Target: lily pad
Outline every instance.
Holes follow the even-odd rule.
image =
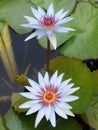
[[[64,8],[65,12],[67,10],[69,10],[69,16],[74,9],[77,2],[76,0],[70,0],[70,3],[69,0],[61,0],[63,1],[57,0],[31,0],[32,3],[36,5],[38,5],[46,9],[47,9],[50,3],[52,2],[54,4],[54,8],[55,12],[59,11],[60,9]],[[74,32],[70,32],[69,31],[70,35],[67,33],[56,33],[57,41],[57,46],[60,46],[61,45],[68,39],[72,36],[73,36],[75,32],[73,31]],[[47,39],[48,38],[44,37],[38,40],[38,41],[41,46],[45,48],[47,48]],[[65,25],[67,24],[62,25],[67,27],[69,27]],[[52,49],[53,49],[52,45],[51,48]]]
[[[48,1],[44,0],[31,0],[31,2],[37,6],[40,6],[46,9],[47,9],[51,2],[52,4],[53,2],[55,9],[55,11],[57,11],[63,8],[66,10],[72,11],[74,8],[77,2],[77,0],[70,0],[70,3],[69,0],[61,0],[63,1],[57,0],[46,0]],[[58,3],[58,4],[57,5],[57,3]]]
[[[8,22],[9,26],[15,31],[20,34],[21,34],[31,31],[28,29],[24,28],[19,25],[25,23],[26,23],[26,21],[24,17],[22,16],[26,15],[30,15],[31,13],[31,9],[29,8],[33,5],[27,0],[16,0],[18,1],[14,0],[0,0],[0,19],[3,19]]]
[[[98,56],[98,9],[94,6],[88,2],[84,2],[82,1],[78,3],[75,10],[72,15],[74,18],[74,20],[69,22],[69,23],[66,24],[72,28],[75,28],[76,30],[76,34],[73,36],[66,42],[65,43],[60,52],[64,55],[67,56],[74,57],[84,60],[82,59],[97,58]]]
[[[22,113],[18,114],[11,109],[10,109],[6,115],[5,116],[6,121],[7,125],[10,130],[44,130],[45,127],[49,125],[48,124],[50,123],[46,122],[47,121],[43,119],[40,124],[39,124],[37,128],[34,128],[35,117],[36,115],[35,114],[28,116],[25,115],[25,113]]]
[[[97,130],[98,130],[98,95],[96,95],[93,99],[89,107],[83,115],[81,116],[86,123],[89,124],[89,125]]]
[[[98,0],[90,0],[91,4],[92,4],[96,7],[98,8]]]
[[[2,114],[0,112],[0,130],[8,130],[5,119],[4,118]]]
[[[93,79],[91,73],[88,68],[87,68],[85,64],[82,63],[82,61],[74,58],[65,57],[61,56],[62,57],[58,57],[54,59],[50,60],[50,72],[53,73],[54,73],[57,69],[59,73],[63,73],[63,72],[65,73],[64,77],[64,81],[65,80],[69,78],[72,78],[72,81],[70,81],[76,84],[72,87],[80,87],[80,89],[73,94],[79,96],[79,99],[70,103],[71,104],[73,108],[72,111],[76,114],[80,114],[85,112],[85,111],[88,107],[91,102],[93,93],[93,88],[94,84],[93,83]]]
[[[64,129],[71,130],[82,130],[82,126],[73,118],[70,118],[66,120],[64,119],[59,119],[57,120],[57,124],[55,128],[51,127],[52,126],[48,127],[46,127],[48,128],[44,130],[66,130]],[[69,126],[69,124],[70,124],[70,125]]]
[[[93,80],[94,86],[94,92],[97,93],[98,91],[98,70],[97,70],[93,72],[92,73]]]

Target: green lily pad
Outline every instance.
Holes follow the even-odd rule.
[[[52,126],[48,127],[46,127],[48,128],[44,130],[66,130],[64,129],[71,130],[82,130],[82,126],[73,118],[70,118],[66,120],[64,119],[59,119],[57,120],[57,124],[55,128],[51,127]],[[69,126],[69,124],[70,124],[70,125]]]
[[[89,124],[89,125],[97,130],[98,130],[98,95],[94,97],[89,107],[83,115],[81,116],[86,123]]]
[[[71,13],[74,9],[77,1],[75,0],[70,0],[70,3],[69,0],[61,0],[63,1],[57,0],[31,0],[32,3],[36,5],[38,5],[46,9],[47,9],[50,3],[52,2],[54,4],[54,8],[55,12],[59,11],[60,9],[64,8],[65,12],[67,10],[69,10],[69,14],[71,14]],[[70,35],[67,33],[56,33],[57,41],[57,46],[60,46],[61,45],[68,39],[72,36],[73,36],[75,32],[73,31],[74,32],[70,32],[69,31]],[[38,40],[38,41],[41,46],[45,48],[47,48],[47,37],[44,37]],[[62,25],[65,26],[66,26],[66,24]],[[53,49],[52,45],[51,48],[52,49]]]
[[[47,121],[43,119],[40,124],[39,124],[37,128],[34,128],[34,125],[36,114],[30,115],[31,116],[26,116],[25,113],[20,113],[18,114],[11,109],[10,109],[6,115],[5,116],[6,121],[7,125],[7,127],[11,130],[44,130],[45,127],[48,126],[49,122],[45,122]]]
[[[92,73],[93,80],[94,86],[94,92],[97,93],[98,91],[98,70],[97,70],[93,72]]]
[[[2,114],[0,112],[0,130],[8,130],[5,119],[4,118]]]
[[[50,60],[50,72],[53,73],[54,73],[57,69],[59,73],[63,73],[63,72],[65,73],[64,77],[64,81],[65,80],[69,78],[72,78],[72,81],[70,81],[76,84],[72,87],[80,87],[80,89],[73,94],[79,96],[79,99],[75,101],[69,103],[71,104],[73,108],[72,111],[76,114],[80,114],[84,112],[85,112],[85,111],[88,107],[92,99],[93,91],[93,82],[92,78],[93,80],[91,73],[88,68],[87,68],[85,64],[82,63],[82,61],[74,58],[62,57],[57,57],[57,58]]]
[[[70,0],[70,3],[69,0],[61,0],[63,1],[57,0],[46,0],[48,1],[44,0],[31,0],[31,2],[37,6],[40,6],[46,9],[47,9],[51,2],[52,4],[53,2],[55,9],[55,11],[57,11],[63,8],[66,10],[68,10],[72,11],[74,8],[76,4],[77,0]],[[57,5],[57,3],[58,3],[58,4]]]
[[[25,33],[30,31],[30,29],[26,29],[26,28],[20,26],[20,24],[26,23],[27,22],[23,16],[26,15],[31,15],[31,11],[30,7],[33,5],[27,0],[0,0],[0,19],[2,19],[6,20],[12,29],[18,33],[21,34]]]
[[[64,55],[66,56],[75,57],[80,59],[97,58],[98,56],[98,44],[97,46],[98,42],[98,9],[94,7],[94,6],[89,3],[91,2],[84,2],[82,1],[78,3],[75,10],[72,15],[74,18],[74,20],[69,22],[67,25],[71,27],[76,29],[76,34],[73,36],[65,43],[60,52]]]
[[[96,7],[98,8],[98,0],[90,0],[91,4],[92,4]]]

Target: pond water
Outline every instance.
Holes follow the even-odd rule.
[[[24,89],[23,88],[23,87],[18,84],[13,82],[13,76],[17,74],[24,74],[28,68],[27,76],[31,78],[36,78],[35,73],[35,71],[40,71],[43,67],[46,62],[46,49],[43,48],[38,45],[36,40],[34,40],[34,39],[24,43],[24,39],[28,36],[28,34],[20,35],[17,34],[10,29],[11,37],[12,37],[13,47],[11,51],[12,51],[12,53],[7,55],[9,55],[11,55],[12,59],[9,58],[9,56],[8,57],[8,61],[6,58],[2,57],[0,59],[0,96],[7,96],[12,94],[12,92],[18,92]],[[98,61],[96,60],[91,60],[89,61],[87,60],[83,62],[86,63],[91,70],[91,71],[97,69],[98,67]],[[7,101],[3,103],[0,103],[0,109],[2,113],[6,113],[10,106],[10,101]],[[51,51],[51,58],[55,57],[59,55],[58,50],[58,49],[55,51]],[[84,127],[84,129],[82,130],[94,130],[87,125],[83,123]],[[16,68],[15,69],[15,70],[12,69]],[[14,64],[11,64],[12,63]]]

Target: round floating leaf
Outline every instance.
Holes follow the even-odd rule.
[[[69,0],[61,0],[63,1],[57,0],[32,0],[30,1],[36,5],[38,5],[46,9],[47,9],[50,3],[52,2],[54,5],[55,12],[59,11],[60,9],[64,8],[64,10],[69,10],[69,15],[74,9],[76,4],[76,0],[70,0],[70,3]],[[57,39],[57,46],[59,46],[65,42],[65,40],[69,39],[70,37],[74,35],[75,32],[70,32],[69,31],[70,35],[67,33],[56,33]],[[48,38],[44,37],[40,39],[39,42],[39,43],[42,47],[47,48],[47,39]],[[66,24],[65,24],[62,26],[66,26]],[[53,49],[53,48],[51,45],[51,49]]]
[[[70,118],[66,120],[65,119],[61,119],[57,120],[57,124],[55,128],[51,127],[51,126],[46,128],[45,130],[63,130],[67,129],[68,130],[82,130],[82,126],[74,119]],[[70,124],[70,125],[69,126],[69,124]]]
[[[98,95],[94,97],[92,101],[90,106],[89,107],[86,111],[85,114],[84,114],[81,116],[86,123],[89,124],[89,125],[97,130],[98,130]]]
[[[94,89],[95,93],[98,92],[98,70],[97,70],[93,72],[92,73],[93,81],[94,85]]]
[[[93,82],[91,73],[88,68],[87,68],[85,64],[82,63],[82,61],[74,58],[62,57],[58,57],[56,58],[51,60],[50,63],[50,72],[54,73],[57,69],[59,73],[63,73],[63,72],[65,73],[64,77],[64,81],[65,80],[69,78],[72,78],[72,81],[70,81],[76,84],[72,87],[80,87],[80,89],[73,94],[79,96],[79,99],[70,103],[71,104],[73,108],[72,111],[77,114],[81,114],[81,113],[85,112],[85,111],[88,107],[92,99],[93,89],[92,90],[93,86]]]
[[[63,1],[57,0],[46,0],[48,1],[44,0],[31,0],[31,2],[37,6],[40,6],[46,9],[47,9],[51,2],[52,4],[53,2],[55,9],[55,11],[57,11],[63,8],[66,10],[72,11],[74,8],[76,4],[77,0],[70,0],[70,3],[69,0],[61,0]],[[57,5],[57,3],[58,3],[58,4]]]
[[[5,120],[2,114],[0,112],[0,130],[8,130]]]
[[[25,115],[25,113],[21,113],[19,114],[15,113],[11,108],[6,115],[5,117],[7,125],[7,127],[11,130],[44,130],[44,128],[48,125],[48,121],[47,123],[46,120],[43,119],[40,124],[39,124],[37,128],[34,128],[35,116],[35,114],[28,116]]]
[[[78,3],[76,8],[73,14],[72,15],[74,18],[74,20],[69,22],[67,25],[71,27],[76,29],[76,34],[69,39],[64,45],[61,50],[61,53],[66,56],[74,57],[82,59],[95,58],[97,58],[98,56],[98,9],[96,8],[88,2],[83,2],[83,1]]]
[[[30,30],[20,26],[20,24],[26,23],[26,21],[24,17],[22,16],[27,15],[31,15],[31,11],[30,7],[33,5],[27,0],[0,0],[0,19],[2,19],[6,20],[12,29],[18,33],[23,34],[21,33],[25,33],[29,31],[30,31]]]

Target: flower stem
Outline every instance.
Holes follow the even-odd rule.
[[[49,71],[49,66],[50,54],[50,42],[48,38],[47,40],[47,56],[46,67],[46,71],[50,72]]]

